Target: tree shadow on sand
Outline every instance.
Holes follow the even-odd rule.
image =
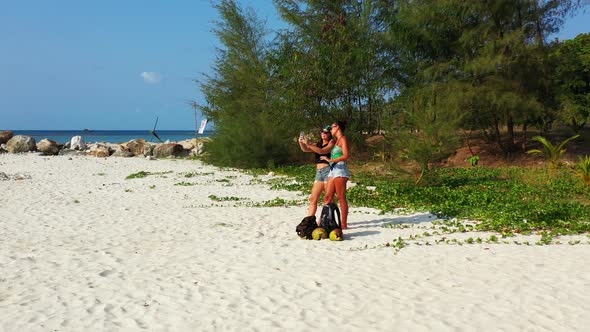
[[[348,232],[344,233],[344,240],[350,240],[359,237],[369,236],[379,234],[382,232],[378,231],[360,231],[354,232],[354,229],[353,232],[346,231]],[[348,230],[350,230],[352,229],[350,226]]]
[[[396,217],[371,220],[350,223],[349,229],[353,230],[361,228],[368,228],[383,227],[390,224],[394,225],[405,224],[417,224],[434,221],[438,219],[437,216],[428,212],[405,216],[400,216]]]

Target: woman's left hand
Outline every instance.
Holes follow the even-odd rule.
[[[321,156],[320,159],[326,161],[330,162],[329,161],[329,158],[325,156]]]

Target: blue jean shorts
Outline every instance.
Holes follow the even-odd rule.
[[[320,169],[317,169],[316,172],[315,181],[318,182],[327,182],[328,180],[328,176],[330,172],[330,167],[327,166]]]
[[[347,162],[341,161],[334,164],[332,164],[331,168],[332,168],[328,176],[334,178],[341,177],[350,178],[351,175],[349,170],[346,164],[346,163]]]

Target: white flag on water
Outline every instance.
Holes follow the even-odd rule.
[[[203,119],[201,122],[200,127],[198,131],[198,134],[203,134],[207,123],[207,119]]]

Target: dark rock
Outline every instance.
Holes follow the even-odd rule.
[[[0,131],[0,144],[4,144],[8,142],[13,136],[13,132],[11,131]]]
[[[182,146],[182,145],[174,143],[164,143],[166,144],[161,144],[155,147],[153,151],[153,156],[157,158],[175,157],[180,156],[183,154],[184,150]]]

